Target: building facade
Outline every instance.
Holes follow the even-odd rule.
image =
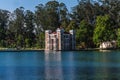
[[[75,35],[75,31],[73,30],[68,31],[70,32],[65,32],[64,29],[60,28],[59,28],[55,31],[57,32],[53,32],[50,30],[46,30],[45,33],[45,50],[75,50],[75,45],[76,47],[75,43],[76,45]]]

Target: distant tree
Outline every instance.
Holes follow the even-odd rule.
[[[24,45],[23,41],[24,43],[24,39],[25,35],[24,37],[25,32],[24,19],[24,8],[22,7],[18,8],[14,11],[13,15],[14,13],[15,18],[12,23],[12,28],[15,28],[14,33],[15,33],[15,37],[16,41],[15,39],[16,43],[16,46],[20,46],[23,47]]]
[[[72,29],[77,29],[78,28],[76,22],[73,20],[71,20],[67,28],[66,27],[66,31],[68,31]]]
[[[45,6],[46,12],[47,14],[46,18],[47,16],[48,26],[47,27],[52,30],[55,30],[58,26],[59,28],[60,24],[59,19],[60,21],[59,14],[59,2],[57,1],[50,1],[46,3]]]
[[[10,12],[6,10],[1,10],[0,8],[0,44],[2,47],[6,47],[6,40],[5,42],[7,34],[6,35],[7,28],[8,30],[9,17]]]
[[[36,6],[35,15],[34,21],[35,19],[37,33],[42,32],[40,31],[45,30],[49,27],[48,26],[47,13],[45,9],[45,6],[42,4],[38,4],[40,5]]]
[[[101,42],[108,41],[116,39],[116,34],[115,30],[113,26],[114,26],[114,23],[111,19],[109,15],[104,15],[106,16],[98,16],[96,22],[96,26],[94,31],[93,40],[96,45],[99,45],[100,43]]]
[[[60,23],[62,27],[63,23],[66,23],[66,25],[69,20],[68,19],[68,11],[66,5],[64,3],[60,3],[57,1],[50,1],[48,2],[44,5],[42,4],[38,4],[40,5],[36,6],[35,17],[37,26],[43,27],[41,28],[44,30],[49,29],[54,30],[60,26]]]
[[[69,15],[68,10],[65,4],[63,3],[59,3],[59,20],[61,25],[59,26],[62,26],[65,30],[69,24],[70,20],[69,19]]]
[[[77,44],[81,44],[81,46],[85,48],[89,47],[93,47],[93,39],[92,41],[93,33],[93,29],[94,29],[92,25],[90,25],[87,21],[83,20],[80,22],[79,29],[77,29],[76,36]]]
[[[76,20],[76,23],[78,23],[82,21],[83,19],[87,21],[88,23],[92,24],[92,23],[94,20],[95,14],[96,16],[95,9],[93,3],[94,3],[93,0],[79,0],[78,6],[77,4],[76,6],[72,8],[72,12],[71,15],[72,19]]]
[[[119,37],[120,19],[120,0],[77,0],[78,2],[78,4],[71,8],[71,9],[69,12],[65,4],[62,1],[61,3],[55,0],[50,0],[52,1],[49,1],[45,4],[40,4],[35,7],[35,12],[33,12],[29,10],[24,11],[24,7],[20,7],[15,10],[12,12],[10,12],[6,10],[1,10],[0,8],[0,47],[14,47],[18,46],[25,47],[32,47],[36,46],[37,47],[44,48],[44,31],[48,29],[50,29],[54,31],[59,27],[61,26],[62,27],[66,30],[68,31],[71,29],[77,30],[76,31],[77,44],[85,43],[81,45],[83,45],[86,47],[93,47],[90,45],[93,45],[93,40],[96,45],[97,45],[104,41],[113,40],[113,39],[119,41]],[[116,33],[118,33],[117,37],[116,34]],[[94,34],[94,35],[91,34],[95,33]]]
[[[24,23],[25,27],[25,37],[26,35],[25,40],[27,41],[24,41],[28,43],[26,43],[27,47],[31,47],[36,43],[34,43],[35,41],[35,35],[34,31],[35,27],[34,22],[34,16],[33,12],[30,11],[30,10],[26,10],[28,11],[25,11],[25,25]],[[28,45],[29,45],[30,46],[28,46]]]
[[[45,48],[45,33],[43,32],[41,32],[38,37],[36,47],[41,48]]]
[[[119,27],[117,34],[117,44],[120,49],[120,29]]]

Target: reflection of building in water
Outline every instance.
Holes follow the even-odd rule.
[[[73,52],[70,52],[69,54],[66,53],[64,58],[62,59],[65,60],[66,63],[64,65],[66,65],[64,66],[64,74],[63,74],[65,77],[64,77],[65,80],[80,80],[74,76],[77,76],[75,70],[76,70],[76,65],[74,61],[74,53]],[[67,76],[67,77],[66,77]]]
[[[55,31],[57,32],[51,32],[51,30],[46,30],[45,33],[45,50],[75,50],[75,34],[74,30],[70,30],[69,33],[64,31],[64,29],[60,28],[59,28]]]
[[[50,52],[52,53],[48,52],[45,52],[45,80],[63,80],[62,66],[61,61],[61,52]]]

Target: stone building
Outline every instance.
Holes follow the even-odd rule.
[[[63,28],[59,28],[55,31],[57,32],[53,32],[50,30],[46,30],[45,33],[45,50],[75,50],[75,45],[76,44],[75,37],[75,31],[73,30],[68,31],[70,32],[65,32]]]
[[[99,48],[102,49],[115,49],[117,46],[117,42],[114,40],[110,41],[103,42],[101,43]]]

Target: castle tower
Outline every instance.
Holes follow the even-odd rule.
[[[75,32],[74,30],[70,30],[69,32],[71,35],[71,49],[74,50],[77,48],[75,47],[76,45]]]
[[[64,32],[64,29],[57,28],[59,29],[57,29],[57,33],[58,45],[58,50],[62,50],[62,49],[63,43],[62,45],[63,41],[63,36],[62,36]]]
[[[51,30],[46,30],[45,33],[45,50],[50,50],[50,36]]]

